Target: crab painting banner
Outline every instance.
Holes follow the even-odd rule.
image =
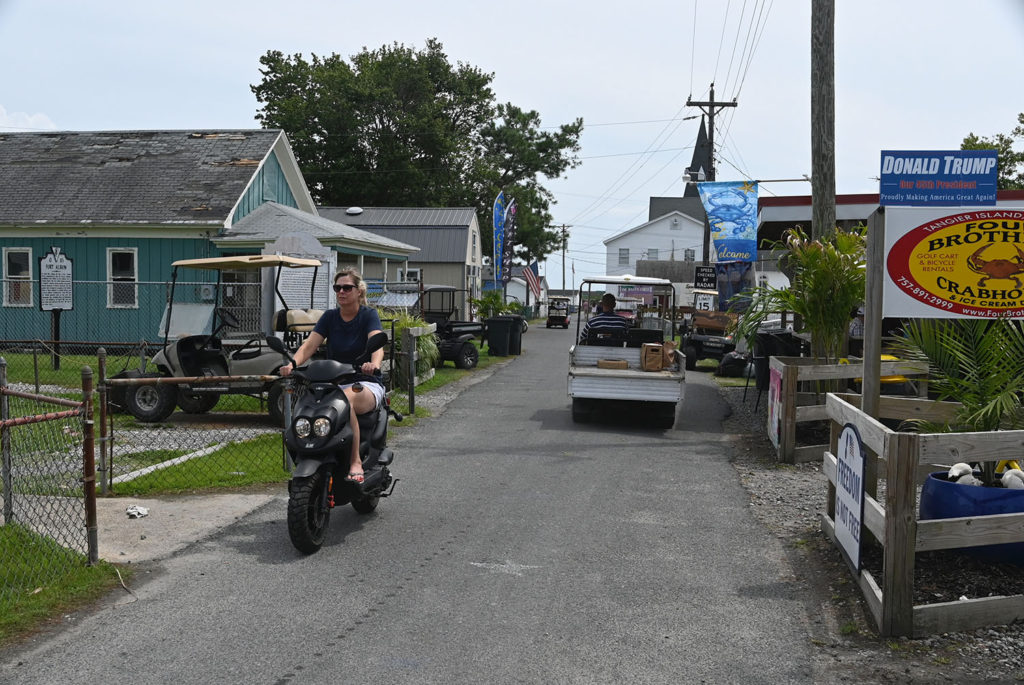
[[[736,261],[751,262],[756,261],[758,186],[757,182],[705,182],[696,184],[711,228],[713,247],[719,261]]]
[[[953,212],[939,208],[888,207],[885,214],[885,242],[886,258],[883,291],[883,317],[956,318],[1024,318],[1024,208],[963,208]]]

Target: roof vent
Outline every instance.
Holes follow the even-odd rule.
[[[346,215],[358,215],[363,213],[363,208],[357,206],[353,206],[346,209]]]

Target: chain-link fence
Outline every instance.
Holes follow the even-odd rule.
[[[13,389],[6,382],[6,361],[0,356],[0,560],[0,598],[10,599],[51,582],[73,568],[96,560],[95,499],[91,500],[91,529],[87,491],[92,487],[90,450],[92,442],[91,425],[84,413],[88,405],[81,401],[38,395]],[[87,389],[84,380],[78,394],[81,399],[91,393],[91,374]]]

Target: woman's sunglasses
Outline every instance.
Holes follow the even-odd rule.
[[[339,292],[343,290],[346,292],[350,292],[358,287],[358,286],[351,284],[334,284],[333,287],[334,292]]]

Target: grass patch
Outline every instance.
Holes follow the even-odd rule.
[[[209,454],[163,469],[156,470],[130,481],[119,483],[113,487],[118,495],[138,496],[216,488],[231,488],[255,484],[285,482],[290,476],[283,466],[282,440],[280,433],[271,433],[240,442],[229,444]]]
[[[89,567],[85,556],[62,547],[53,541],[15,524],[0,526],[0,559],[4,560],[2,578],[5,586],[0,594],[0,644],[4,644],[36,628],[57,615],[81,607],[101,596],[120,583],[114,566],[105,562]]]

